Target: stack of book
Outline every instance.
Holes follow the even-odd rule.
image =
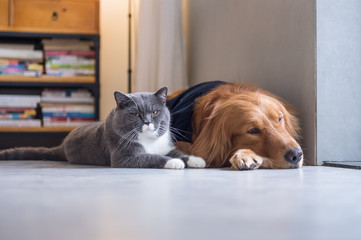
[[[41,127],[41,119],[35,119],[37,105],[40,101],[40,95],[14,95],[0,94],[0,126],[30,126]]]
[[[44,48],[45,56],[45,66],[47,75],[56,76],[85,76],[94,75],[95,71],[95,52],[91,50],[93,46],[93,42],[89,41],[85,41],[76,39],[44,39],[42,42]]]
[[[43,126],[79,126],[90,123],[94,121],[94,98],[88,90],[84,89],[44,89],[41,96],[41,105],[43,117]]]
[[[34,45],[28,44],[0,44],[0,75],[6,75],[29,76],[39,76],[43,74],[43,64],[42,66],[43,58],[43,52],[40,50],[34,50]]]

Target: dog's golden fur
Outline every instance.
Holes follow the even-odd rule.
[[[296,148],[300,149],[298,142],[300,129],[298,120],[295,116],[292,108],[280,98],[268,92],[249,85],[239,84],[225,84],[216,88],[204,96],[197,99],[195,103],[192,122],[193,132],[193,144],[186,149],[189,153],[199,156],[205,159],[207,163],[207,167],[219,167],[232,166],[233,169],[255,169],[259,167],[266,168],[296,168],[301,166],[303,161],[303,155],[299,162],[293,164],[285,160],[285,154],[291,150]]]

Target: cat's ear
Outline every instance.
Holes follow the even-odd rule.
[[[130,98],[125,94],[121,92],[117,91],[114,92],[114,97],[117,104],[118,105],[116,106],[123,107],[131,103],[133,103],[133,100]]]
[[[162,102],[164,105],[166,102],[166,101],[168,89],[167,87],[162,87],[164,88],[159,89],[154,95],[159,98]]]

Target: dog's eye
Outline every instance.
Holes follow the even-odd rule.
[[[283,117],[279,117],[278,121],[279,119],[279,123],[281,123],[282,124],[284,120]]]
[[[251,134],[259,134],[261,131],[257,128],[253,128],[251,129],[246,133]]]

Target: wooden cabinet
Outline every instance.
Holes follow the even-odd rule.
[[[99,32],[99,0],[0,0],[0,31],[12,31],[35,32],[46,32],[69,33],[84,33],[95,34]]]
[[[0,0],[0,28],[4,28],[8,27],[9,14],[9,9],[8,0]]]
[[[100,37],[98,33],[99,29],[99,0],[0,0],[0,42],[11,43],[27,43],[34,44],[37,49],[42,49],[42,39],[79,39],[93,42],[93,50],[95,53],[95,74],[91,76],[57,77],[44,75],[39,77],[17,76],[0,75],[0,92],[5,94],[9,91],[23,91],[24,93],[32,92],[41,93],[44,88],[85,88],[89,90],[94,98],[95,120],[99,120],[99,99],[100,95],[99,74]],[[0,127],[0,149],[22,146],[45,146],[49,147],[58,145],[73,127]]]

